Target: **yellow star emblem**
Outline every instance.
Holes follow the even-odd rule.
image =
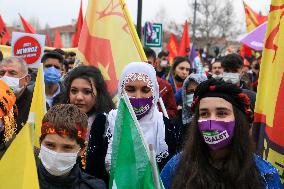
[[[109,68],[109,64],[108,64],[105,66],[100,63],[98,63],[98,67],[102,74],[105,80],[111,80],[108,72]]]

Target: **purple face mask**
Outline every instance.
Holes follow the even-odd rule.
[[[223,148],[227,146],[231,143],[234,133],[235,123],[235,121],[226,122],[222,121],[210,120],[199,120],[198,123],[199,129],[201,133],[203,136],[205,142],[209,147],[209,148],[213,150],[217,150]]]
[[[143,117],[148,113],[149,113],[150,110],[153,104],[153,97],[145,98],[134,98],[130,97],[129,99],[134,111],[137,118],[139,120]]]

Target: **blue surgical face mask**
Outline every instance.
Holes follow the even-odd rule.
[[[188,94],[190,95],[186,95],[186,103],[188,107],[190,107],[193,101],[193,98],[194,94]]]
[[[53,67],[47,67],[49,68],[45,68],[44,71],[44,80],[45,84],[49,85],[56,84],[60,82],[61,74],[60,70],[57,69]]]

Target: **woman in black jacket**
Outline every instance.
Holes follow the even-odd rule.
[[[64,97],[64,103],[68,103],[76,105],[80,110],[88,115],[88,119],[87,140],[88,143],[87,148],[85,155],[82,159],[83,167],[87,173],[105,181],[108,184],[108,175],[105,169],[104,161],[108,145],[108,141],[105,136],[106,130],[106,114],[115,107],[110,96],[108,92],[107,93],[107,88],[102,75],[99,69],[95,67],[89,66],[79,66],[71,71],[67,77],[65,81],[66,89],[67,93]]]

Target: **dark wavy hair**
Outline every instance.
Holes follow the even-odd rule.
[[[107,90],[107,88],[102,75],[99,69],[95,67],[91,66],[81,66],[74,68],[69,74],[65,80],[64,84],[66,88],[66,91],[64,95],[63,102],[63,103],[67,103],[70,102],[69,96],[72,82],[74,80],[79,78],[87,80],[90,84],[92,84],[91,79],[95,85],[95,86],[97,93],[96,98],[96,102],[93,108],[87,114],[89,115],[93,113],[101,113],[106,112],[106,113],[115,108],[115,106],[110,95],[109,94]]]
[[[195,114],[188,133],[188,137],[182,154],[180,162],[176,170],[172,185],[172,188],[177,189],[188,189],[192,188],[197,189],[204,189],[202,188],[211,189],[224,189],[228,188],[233,189],[249,189],[264,188],[262,179],[254,161],[253,146],[252,140],[249,134],[249,124],[244,113],[234,106],[233,105],[233,110],[235,118],[235,125],[234,136],[230,145],[228,155],[225,157],[222,168],[218,169],[213,166],[209,151],[207,144],[203,141],[203,137],[198,128],[199,110],[199,106],[195,110]]]

